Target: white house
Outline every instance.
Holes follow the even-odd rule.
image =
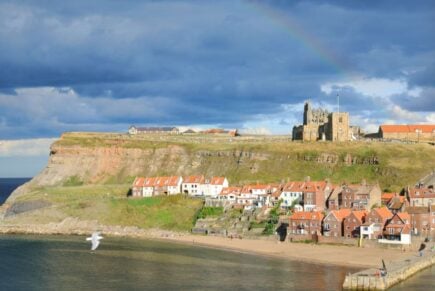
[[[231,203],[232,204],[236,203],[237,199],[238,196],[239,198],[242,188],[243,187],[224,187],[218,197],[219,200],[227,201]]]
[[[134,197],[148,197],[160,195],[173,195],[181,193],[181,184],[183,180],[181,176],[172,176],[168,177],[146,177],[148,178],[141,177],[137,177],[133,183],[132,189],[132,193]]]
[[[206,181],[206,183],[204,186],[204,194],[205,196],[216,197],[221,193],[222,189],[229,186],[229,185],[228,181],[226,177],[211,177],[213,178],[209,180],[211,181]]]
[[[196,196],[200,195],[203,196],[206,190],[205,183],[205,178],[202,174],[201,176],[190,176],[184,177],[182,185],[182,193],[191,195],[192,196]]]
[[[297,203],[298,204],[303,202],[303,188],[304,182],[289,182],[284,185],[284,186],[282,191],[279,197],[280,200],[282,200],[281,206],[282,208],[286,208],[291,207],[293,203]]]

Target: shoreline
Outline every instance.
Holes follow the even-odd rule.
[[[186,232],[177,232],[158,229],[141,229],[136,227],[108,226],[99,225],[96,221],[86,222],[71,218],[60,223],[17,225],[8,225],[0,223],[0,234],[37,235],[88,235],[96,230],[107,236],[131,238],[135,239],[156,240],[186,245],[203,247],[221,250],[287,260],[323,265],[347,267],[356,269],[377,268],[381,266],[381,258],[390,264],[414,256],[413,252],[403,252],[399,250],[376,248],[363,248],[335,245],[280,242],[271,238],[248,239],[250,238],[236,239],[213,236],[193,235]]]

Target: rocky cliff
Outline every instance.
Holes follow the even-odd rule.
[[[192,136],[139,136],[135,137],[119,134],[98,134],[70,133],[64,135],[52,145],[47,167],[25,187],[16,191],[15,196],[26,191],[31,187],[35,187],[88,184],[120,184],[131,183],[135,176],[177,175],[203,174],[208,176],[217,175],[226,175],[232,184],[255,182],[280,182],[290,179],[302,179],[306,176],[311,176],[313,180],[329,178],[335,182],[347,181],[354,183],[363,179],[380,182],[382,187],[397,191],[407,184],[413,183],[420,177],[429,172],[435,163],[435,151],[433,146],[425,145],[411,145],[355,143],[342,144],[324,143],[295,143],[281,137],[243,137],[239,138]]]

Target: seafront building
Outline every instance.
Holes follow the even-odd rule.
[[[132,187],[132,197],[149,197],[161,195],[169,195],[182,194],[194,197],[203,197],[207,206],[220,206],[248,210],[259,209],[263,211],[279,205],[282,212],[290,212],[283,227],[287,228],[287,232],[292,239],[318,239],[322,237],[339,243],[341,239],[361,238],[367,240],[377,240],[381,243],[410,244],[413,236],[422,237],[435,236],[435,199],[432,186],[425,187],[421,185],[411,188],[406,188],[404,196],[396,193],[382,193],[378,184],[368,184],[364,181],[360,184],[347,184],[335,185],[327,181],[311,181],[309,177],[302,181],[291,181],[281,184],[251,184],[240,186],[230,186],[227,177],[216,177],[208,178],[203,175],[156,177],[137,177],[134,181]]]

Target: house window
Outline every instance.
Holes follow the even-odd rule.
[[[394,229],[393,228],[389,228],[389,232],[390,234],[394,234]]]

